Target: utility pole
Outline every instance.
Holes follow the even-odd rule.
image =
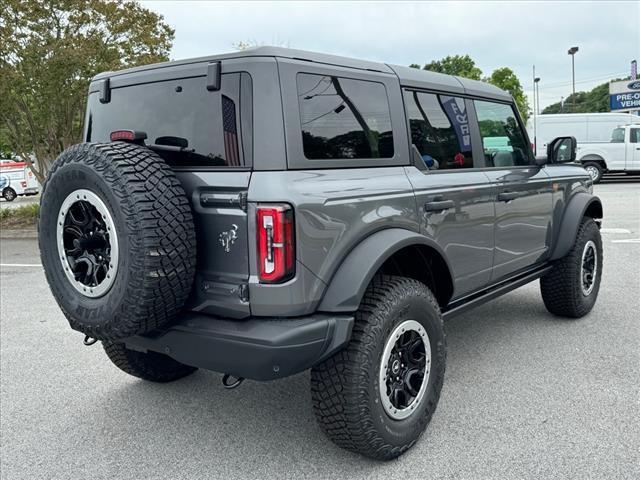
[[[540,105],[539,92],[539,87],[540,77],[535,77],[534,80],[535,89],[535,93],[537,97],[537,113],[539,116],[540,112],[540,108],[539,103]]]
[[[573,84],[572,93],[572,100],[573,106],[572,109],[574,114],[576,110],[575,82],[575,53],[579,52],[579,47],[575,46],[570,48],[567,53],[571,55],[572,61],[572,86]]]
[[[533,103],[534,101],[533,110],[533,117],[534,137],[533,148],[534,156],[537,156],[537,128],[536,105],[536,91],[535,87],[536,87],[535,65],[533,65]]]

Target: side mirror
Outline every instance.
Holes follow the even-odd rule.
[[[576,137],[568,136],[566,137],[557,137],[548,144],[547,149],[547,163],[566,163],[575,162],[576,156],[577,142],[575,138]]]

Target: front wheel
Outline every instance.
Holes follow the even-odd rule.
[[[603,170],[602,166],[598,163],[594,162],[584,162],[583,167],[587,172],[590,176],[594,184],[596,184],[600,182],[602,178],[603,174]]]
[[[413,446],[428,425],[437,405],[444,378],[446,355],[446,346],[441,314],[435,297],[425,285],[412,279],[392,276],[376,276],[369,286],[362,301],[348,346],[323,363],[313,368],[311,374],[311,388],[314,412],[321,427],[330,439],[341,447],[375,459],[386,460],[397,457]]]
[[[2,195],[5,199],[7,202],[11,202],[15,200],[17,196],[16,192],[12,189],[12,188],[8,187],[3,190]]]
[[[540,279],[540,283],[542,296],[545,306],[550,313],[560,316],[572,318],[579,318],[590,312],[594,305],[598,295],[602,273],[603,261],[602,241],[599,228],[592,218],[585,217],[580,224],[574,245],[568,254],[556,263],[551,271]]]

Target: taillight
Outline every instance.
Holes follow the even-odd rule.
[[[257,239],[259,280],[264,283],[281,283],[293,277],[295,273],[295,255],[293,210],[291,206],[284,204],[263,204],[257,206]]]
[[[24,181],[19,182],[21,183],[22,188],[26,188],[27,187],[27,183],[28,182]]]

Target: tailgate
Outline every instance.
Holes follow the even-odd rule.
[[[227,172],[175,172],[191,201],[196,230],[197,248],[197,270],[195,284],[187,308],[196,311],[234,318],[242,318],[250,315],[248,296],[249,261],[246,195],[251,174],[247,171]]]

